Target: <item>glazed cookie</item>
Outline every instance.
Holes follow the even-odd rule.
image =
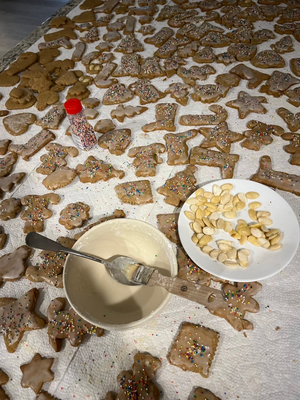
[[[112,12],[118,4],[120,0],[109,0],[105,2],[104,3],[104,4],[99,7],[95,8],[94,7],[94,12],[99,13],[111,14]]]
[[[251,6],[247,7],[238,14],[239,18],[244,19],[248,19],[254,22],[260,20],[264,20],[265,18],[258,5],[254,3]]]
[[[249,82],[247,87],[250,89],[253,89],[260,85],[263,81],[269,79],[270,75],[262,73],[243,64],[238,64],[238,65],[232,68],[229,72],[236,75],[242,79],[248,80]]]
[[[260,92],[270,94],[268,95],[272,95],[275,97],[279,97],[291,86],[300,83],[300,79],[294,78],[291,74],[285,73],[278,71],[274,71],[271,76],[264,85],[260,88]]]
[[[300,129],[300,112],[295,114],[291,112],[285,108],[282,107],[277,110],[277,113],[286,123],[287,124],[290,131],[295,132]]]
[[[180,39],[175,37],[171,37],[162,45],[154,52],[154,56],[163,59],[165,59],[172,56],[177,50],[179,45],[183,45],[189,43],[191,39],[185,38]],[[186,41],[185,42],[185,43],[182,42]]]
[[[270,48],[274,50],[278,53],[281,54],[290,52],[294,51],[292,38],[289,36],[284,36],[283,38],[273,44],[271,44]]]
[[[19,199],[13,198],[8,198],[10,199],[3,200],[0,204],[0,220],[4,220],[5,221],[16,218],[16,217],[21,210],[22,209],[21,202]]]
[[[193,56],[193,60],[198,63],[211,63],[215,62],[216,58],[216,55],[215,55],[213,50],[212,47],[204,47],[198,51],[198,53]]]
[[[117,196],[121,201],[123,203],[127,203],[131,205],[140,205],[149,203],[153,203],[153,199],[151,187],[149,180],[139,180],[135,181],[127,182],[119,184],[114,188]]]
[[[239,282],[235,285],[227,283],[222,286],[222,290],[224,294],[226,300],[228,304],[212,311],[208,310],[213,314],[223,318],[233,326],[233,328],[239,331],[244,330],[253,330],[253,324],[249,321],[244,318],[246,312],[250,312],[255,313],[259,311],[259,304],[254,300],[252,296],[258,293],[262,289],[262,285],[258,282],[254,282],[244,283]],[[238,310],[238,313],[233,311]]]
[[[198,132],[194,129],[195,130],[191,130],[174,134],[170,133],[165,135],[164,138],[166,142],[167,148],[168,159],[167,161],[168,165],[183,165],[189,163],[189,150],[186,142],[196,136]]]
[[[29,266],[26,270],[26,278],[33,282],[45,282],[49,285],[60,288],[63,288],[63,269],[67,255],[66,253],[49,251],[43,251],[38,255],[41,261],[39,265],[33,266]],[[64,237],[60,237],[56,240],[62,245],[68,248],[72,248],[76,240],[70,238]]]
[[[264,184],[273,188],[293,193],[298,196],[300,196],[300,176],[286,173],[281,171],[275,171],[272,167],[271,157],[264,155],[261,159],[259,169],[257,173],[250,179],[259,183]]]
[[[237,44],[232,44],[228,47],[227,51],[237,59],[235,60],[242,61],[247,61],[252,60],[252,59],[255,55],[257,51],[257,46],[255,45],[246,44],[242,43],[235,43]]]
[[[104,119],[102,120],[98,120],[95,126],[94,125],[94,130],[99,133],[104,134],[108,132],[113,131],[116,127],[112,120],[108,119]]]
[[[219,333],[209,328],[199,325],[188,323],[183,323],[179,332],[167,357],[168,361],[173,365],[180,368],[184,371],[188,371],[200,373],[203,378],[208,378],[210,368],[216,352],[219,340]]]
[[[40,119],[36,120],[36,124],[40,126],[44,129],[55,129],[53,130],[59,129],[59,126],[66,115],[65,107],[61,104],[53,106],[48,112],[47,112],[45,116]]]
[[[113,32],[109,32],[103,35],[103,39],[108,42],[115,42],[121,39],[122,36],[121,36],[119,32],[115,31],[111,31]]]
[[[202,81],[207,79],[208,75],[215,74],[216,70],[212,67],[209,65],[205,65],[200,67],[198,66],[193,66],[188,69],[181,67],[177,70],[177,75],[181,77],[187,85],[195,86],[197,80],[201,80]]]
[[[166,96],[166,94],[160,91],[155,87],[152,85],[150,80],[148,79],[139,79],[139,80],[129,85],[129,89],[132,89],[137,96],[138,96],[140,100],[140,104],[143,105],[150,103],[154,103],[156,102],[160,99]]]
[[[48,209],[50,203],[54,205],[58,204],[60,200],[60,196],[54,193],[50,193],[42,196],[38,195],[28,195],[24,196],[21,200],[21,204],[28,208],[21,213],[21,219],[26,221],[25,225],[23,230],[26,234],[30,232],[42,232],[44,228],[44,220],[50,218],[52,215],[52,211]],[[1,203],[3,204],[5,200]]]
[[[192,397],[193,399],[198,400],[221,400],[220,398],[216,396],[209,390],[204,388],[198,387],[194,390]]]
[[[86,108],[88,109],[84,109],[84,113],[85,115],[88,120],[97,118],[97,117],[99,114],[99,112],[91,108]]]
[[[165,203],[178,207],[180,203],[185,201],[191,194],[195,190],[195,186],[197,181],[194,174],[197,170],[197,167],[188,165],[185,170],[176,173],[174,177],[166,180],[165,184],[157,189],[157,192],[165,197]]]
[[[177,129],[174,124],[176,113],[179,106],[175,103],[160,103],[155,106],[155,113],[156,121],[142,126],[142,130],[145,132],[150,132],[158,130],[165,130],[173,132]]]
[[[261,29],[252,33],[251,44],[257,45],[255,44],[260,44],[267,41],[271,39],[275,39],[276,37],[272,31],[268,29]]]
[[[157,164],[161,164],[163,161],[158,154],[163,153],[167,150],[164,145],[159,143],[154,143],[149,145],[145,146],[134,147],[129,150],[128,155],[130,157],[135,158],[133,164],[136,168],[136,173],[135,171],[136,176],[140,177],[155,176],[156,174],[156,168]]]
[[[5,155],[7,152],[9,145],[11,142],[11,140],[7,139],[2,139],[4,140],[0,140],[0,155]]]
[[[217,102],[221,97],[225,97],[228,92],[230,88],[229,86],[214,84],[208,84],[204,85],[195,85],[194,88],[194,92],[191,96],[194,101],[200,101],[203,103],[210,103]]]
[[[97,160],[94,156],[89,156],[83,164],[78,164],[76,168],[79,178],[82,183],[95,183],[99,181],[106,181],[112,178],[116,177],[120,179],[124,177],[125,173],[121,170],[117,170],[110,164],[106,163],[101,160]]]
[[[212,150],[204,149],[199,146],[191,149],[190,160],[190,164],[194,165],[197,164],[202,166],[219,167],[221,171],[221,175],[223,179],[230,179],[233,177],[235,165],[239,159],[239,155],[235,154],[229,154]]]
[[[189,93],[190,86],[187,84],[179,82],[175,83],[169,84],[169,88],[165,90],[165,93],[170,93],[172,98],[173,98],[180,104],[184,106],[186,106],[188,101]]]
[[[293,155],[289,161],[290,165],[295,165],[300,166],[300,134],[288,132],[281,135],[282,139],[287,140],[292,142],[288,145],[284,146],[284,150],[288,153]]]
[[[12,298],[0,298],[0,320],[1,332],[4,336],[4,342],[9,353],[15,353],[19,343],[22,339],[25,332],[28,331],[44,328],[45,324],[44,320],[34,313],[34,309],[39,295],[39,289],[33,288],[18,299]],[[14,315],[13,319],[10,317]]]
[[[117,52],[121,52],[125,54],[129,54],[143,51],[144,49],[143,45],[140,42],[134,35],[135,34],[130,34],[123,38],[115,50]]]
[[[44,129],[34,136],[26,143],[22,145],[10,144],[9,147],[9,151],[19,154],[25,161],[29,161],[31,157],[44,147],[46,144],[55,139],[55,135],[53,133],[46,129]]]
[[[59,221],[60,224],[65,226],[65,228],[69,230],[77,228],[82,226],[84,222],[85,221],[89,219],[89,213],[90,207],[84,203],[82,202],[78,202],[74,203],[69,204],[61,211]]]
[[[227,33],[226,35],[230,40],[231,42],[236,43],[250,43],[252,38],[252,29],[251,29],[248,27],[243,26],[233,30],[232,31]],[[256,43],[251,43],[254,44]]]
[[[10,153],[5,156],[6,157],[0,158],[0,177],[4,177],[8,175],[9,175],[12,170],[15,163],[17,162],[18,156],[16,153]]]
[[[72,48],[72,44],[71,43],[68,39],[64,38],[60,38],[62,39],[59,39],[47,42],[42,42],[38,44],[38,48],[39,50],[50,49],[56,49],[62,47],[63,47],[66,49],[70,49]]]
[[[100,218],[97,222],[90,224],[83,229],[84,230],[74,235],[74,239],[78,240],[82,235],[93,227],[98,225],[102,223],[103,222],[113,219],[120,218],[125,218],[126,216],[126,214],[122,211],[124,210],[120,210],[116,209],[112,215]]]
[[[215,147],[221,151],[225,153],[230,153],[231,145],[233,143],[243,140],[244,136],[242,134],[229,130],[226,122],[222,122],[212,128],[200,128],[199,133],[203,135],[206,139],[201,143],[200,147],[204,148],[208,148]]]
[[[127,87],[123,84],[119,83],[113,85],[108,88],[108,90],[104,93],[102,101],[104,105],[111,105],[128,102],[129,101],[134,97],[134,93],[129,89],[131,88],[125,88]]]
[[[80,41],[86,43],[92,43],[96,41],[99,41],[99,33],[97,27],[95,27],[93,26],[84,36],[80,37]]]
[[[215,48],[217,48],[226,47],[230,45],[231,41],[228,37],[221,33],[217,32],[209,32],[200,42],[202,46],[209,46]]]
[[[264,50],[255,55],[251,60],[251,64],[256,67],[261,68],[281,68],[285,66],[285,62],[284,60],[279,54],[272,50]]]
[[[131,130],[129,129],[118,129],[108,132],[100,137],[98,141],[99,146],[105,149],[108,149],[111,154],[122,155],[131,142]]]
[[[183,248],[179,247],[177,249],[178,277],[181,279],[186,280],[202,285],[206,286],[210,286],[212,276],[198,266],[188,257]]]
[[[294,74],[299,77],[300,77],[300,58],[292,58],[290,61],[290,68],[293,73]]]
[[[131,105],[126,106],[119,104],[116,109],[111,111],[111,116],[112,118],[116,118],[119,122],[124,122],[125,117],[129,118],[133,118],[135,115],[139,115],[143,113],[148,110],[148,107],[135,106],[129,106]]]
[[[118,83],[119,82],[115,79],[111,78],[109,80],[110,75],[113,73],[117,66],[117,64],[116,63],[108,62],[103,66],[101,70],[96,76],[94,79],[94,84],[99,88],[107,88]]]
[[[173,29],[172,29],[168,27],[163,27],[155,34],[151,37],[147,37],[144,41],[146,42],[144,43],[155,45],[153,46],[159,47],[171,37],[174,33]]]
[[[141,21],[141,17],[139,21],[142,25],[138,31],[139,32],[144,36],[146,35],[150,35],[154,33],[155,32],[155,28],[153,26],[149,25],[143,25]]]
[[[157,17],[156,18],[157,21],[163,21],[173,17],[174,16],[182,12],[182,8],[180,6],[176,5],[164,5],[166,6],[162,7]]]
[[[64,187],[68,185],[75,179],[77,175],[76,170],[65,166],[55,170],[55,171],[49,174],[42,182],[45,187],[49,190],[56,190],[60,188]]]
[[[79,81],[73,86],[69,88],[66,98],[68,100],[72,98],[76,98],[81,101],[90,96],[90,91],[87,87],[85,83],[79,79]]]
[[[5,373],[0,369],[0,399],[3,400],[10,400],[10,396],[9,398],[2,387],[2,385],[5,385],[9,380],[9,378],[7,374]]]
[[[82,105],[86,108],[92,108],[92,109],[100,105],[100,100],[96,98],[87,98],[82,101]]]
[[[255,113],[264,114],[268,112],[262,104],[263,103],[268,103],[267,99],[265,97],[261,96],[252,96],[247,93],[248,92],[240,91],[237,99],[232,101],[226,102],[226,105],[233,108],[238,109],[239,117],[239,118],[243,119],[251,113]]]
[[[287,101],[296,107],[299,107],[300,105],[300,87],[298,87],[293,89],[285,91],[285,95],[289,97],[289,98]]]
[[[178,232],[178,221],[179,213],[172,213],[170,214],[158,214],[157,216],[157,220],[158,228],[168,239],[174,243],[179,244],[180,244],[180,240]]]
[[[154,57],[147,57],[146,59],[142,60],[141,61],[141,68],[139,76],[141,78],[153,79],[159,77],[165,76],[165,74],[161,67],[159,63],[159,59]]]
[[[209,106],[209,110],[216,114],[212,115],[182,115],[179,122],[181,125],[190,126],[216,125],[222,122],[225,122],[228,116],[228,114],[226,110],[222,107],[216,104]]]
[[[217,63],[222,63],[227,66],[228,65],[236,62],[237,61],[234,55],[229,53],[230,52],[222,52],[224,53],[219,53],[217,56],[217,60],[216,58]]]
[[[215,79],[215,83],[221,85],[226,85],[232,87],[236,87],[238,86],[240,82],[240,78],[238,75],[227,72],[229,73],[225,73],[217,75]]]
[[[277,21],[278,24],[290,23],[294,21],[299,21],[300,19],[300,12],[299,8],[291,8],[287,7],[282,13],[280,17]]]
[[[25,70],[37,61],[38,57],[36,53],[30,52],[24,52],[26,53],[21,53],[17,59],[17,60],[10,64],[9,68],[5,71],[7,75],[12,76],[18,74],[23,71]]]
[[[18,248],[11,253],[6,254],[0,257],[0,286],[7,281],[15,281],[20,279],[24,275],[26,268],[27,264],[27,260],[31,253],[31,249],[25,245]]]
[[[2,226],[0,226],[0,250],[2,250],[6,243],[7,239],[7,235],[6,235]],[[1,285],[1,281],[0,279],[0,283]],[[1,382],[0,385],[1,387]],[[1,395],[1,390],[0,393]],[[1,396],[0,398],[1,400]]]
[[[192,57],[195,55],[200,45],[198,41],[192,41],[185,46],[178,49],[177,53],[179,57],[185,58]]]
[[[21,386],[24,388],[31,388],[37,395],[41,391],[43,384],[54,380],[54,373],[51,371],[51,367],[54,361],[54,358],[44,358],[38,353],[36,353],[30,362],[21,366],[20,368],[22,372]]]
[[[105,15],[101,16],[93,22],[94,25],[99,27],[102,26],[107,26],[110,22],[114,16],[113,14],[111,15]]]
[[[62,167],[68,165],[65,159],[69,154],[71,157],[75,157],[79,155],[77,148],[70,146],[63,146],[57,143],[49,143],[45,148],[48,152],[48,154],[44,154],[40,159],[42,164],[36,169],[36,172],[41,174],[48,175],[55,171],[57,168]]]
[[[10,96],[8,100],[6,101],[5,105],[8,110],[12,110],[25,109],[30,107],[34,105],[36,101],[36,99],[33,93],[30,89],[24,88],[18,87],[20,88],[13,88],[9,95]]]
[[[75,48],[72,54],[72,55],[71,59],[76,62],[81,61],[81,60],[86,48],[86,44],[82,42],[77,42],[75,46]]]
[[[251,150],[259,151],[263,145],[270,145],[273,141],[271,134],[278,136],[282,136],[284,132],[283,128],[277,125],[268,125],[262,122],[254,120],[252,120],[247,123],[248,130],[243,133],[246,138],[246,140],[241,143],[241,146],[247,148]]]
[[[54,104],[58,102],[59,100],[59,93],[54,91],[55,90],[46,90],[48,91],[44,91],[41,93],[37,94],[37,102],[35,106],[36,106],[37,110],[42,111],[46,109],[46,107]]]
[[[138,54],[130,54],[126,55],[121,56],[121,62],[119,66],[117,68],[112,74],[112,76],[116,77],[127,76],[137,77],[139,75],[140,71],[140,66],[141,56]]]

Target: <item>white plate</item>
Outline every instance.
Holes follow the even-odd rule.
[[[262,205],[259,210],[270,211],[273,222],[272,228],[276,228],[280,229],[283,235],[281,240],[282,248],[276,251],[272,251],[252,245],[248,242],[245,245],[241,246],[238,240],[232,239],[228,233],[218,230],[214,237],[214,242],[208,244],[217,249],[215,241],[222,239],[233,240],[233,244],[237,249],[242,248],[248,248],[251,252],[249,268],[237,267],[228,267],[221,263],[213,260],[207,255],[202,252],[191,239],[193,232],[189,225],[191,221],[188,220],[184,213],[190,207],[186,202],[181,210],[178,222],[179,235],[183,246],[190,258],[199,266],[206,271],[216,276],[227,280],[239,282],[248,282],[265,279],[278,273],[288,265],[294,256],[297,250],[299,242],[299,227],[297,219],[291,207],[278,193],[266,186],[249,180],[231,179],[215,181],[202,186],[204,190],[212,192],[212,188],[214,184],[221,185],[230,182],[233,186],[232,194],[243,192],[255,191],[260,194],[259,198],[255,200],[249,200],[248,204],[252,201],[260,201]],[[248,208],[246,205],[245,209],[239,212],[236,220],[227,220],[236,224],[237,219],[242,218],[248,222],[252,222],[248,215]],[[194,197],[193,193],[190,198]]]

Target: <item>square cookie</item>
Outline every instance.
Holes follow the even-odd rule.
[[[209,371],[218,345],[219,337],[219,333],[211,329],[198,325],[190,323],[184,323],[180,330],[167,357],[171,364],[180,368],[185,371],[189,371],[201,374],[206,379],[209,375]]]

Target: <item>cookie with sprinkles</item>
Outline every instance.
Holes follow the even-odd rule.
[[[181,12],[182,12],[182,8],[178,5],[174,4],[176,5],[165,5],[160,11],[157,17],[156,18],[157,21],[163,21],[168,19]]]
[[[208,46],[201,49],[193,56],[193,60],[198,63],[211,63],[215,62],[216,58],[216,54],[215,56],[213,49],[211,49],[213,48]]]
[[[294,85],[300,83],[300,80],[292,76],[291,74],[278,71],[274,71],[270,77],[264,85],[260,88],[260,92],[265,93],[266,93],[275,97],[280,97],[289,87]]]
[[[117,108],[111,111],[111,116],[112,118],[116,118],[119,122],[124,122],[125,117],[129,118],[133,118],[135,115],[139,115],[143,113],[149,109],[147,107],[137,106],[133,107],[135,106],[128,105],[124,107],[125,106],[121,104],[117,106]]]
[[[59,223],[69,230],[81,227],[83,225],[84,221],[88,220],[90,217],[89,215],[90,207],[86,204],[82,202],[77,202],[75,203],[71,203],[66,206],[60,213]]]
[[[273,140],[271,136],[273,134],[276,136],[282,136],[284,132],[283,128],[277,125],[269,125],[259,121],[252,120],[247,123],[247,128],[250,129],[243,132],[243,133],[246,138],[241,144],[241,146],[249,149],[250,150],[259,151],[263,145],[267,145],[272,144]]]
[[[288,132],[283,134],[281,137],[285,140],[290,141],[290,145],[284,146],[284,151],[292,155],[291,159],[289,161],[290,164],[300,166],[300,134]]]
[[[49,251],[42,251],[39,255],[40,260],[41,260],[39,264],[34,266],[29,266],[26,270],[25,276],[29,280],[33,282],[45,282],[49,285],[60,288],[63,288],[63,270],[67,255],[66,253]],[[61,245],[68,248],[72,248],[76,241],[76,240],[70,238],[64,237],[59,237],[57,240]]]
[[[108,149],[111,154],[122,155],[131,142],[131,130],[129,129],[116,129],[114,130],[106,133],[99,138],[98,142],[99,146],[105,149]]]
[[[242,43],[233,43],[228,47],[227,51],[237,59],[235,60],[242,61],[248,61],[252,59],[255,55],[257,51],[257,46],[255,45],[246,44]]]
[[[242,26],[227,33],[226,35],[230,40],[231,42],[236,43],[249,43],[251,42],[252,34],[252,30],[248,27],[246,27]]]
[[[22,339],[25,332],[44,328],[45,324],[45,321],[37,315],[34,311],[39,294],[39,289],[33,288],[18,299],[12,298],[0,298],[0,331],[4,336],[4,342],[9,353],[15,353],[19,343]],[[10,318],[13,314],[14,318]]]
[[[194,129],[174,134],[170,133],[165,135],[164,138],[166,142],[167,148],[168,159],[167,161],[168,165],[184,165],[189,163],[189,150],[187,145],[187,141],[197,136],[198,131]]]
[[[209,46],[215,48],[217,48],[226,47],[230,45],[231,41],[228,37],[223,34],[219,32],[209,32],[200,42],[202,46]]]
[[[54,351],[58,352],[60,351],[63,339],[67,339],[72,347],[77,347],[81,344],[85,334],[101,337],[104,333],[103,329],[94,326],[83,319],[71,308],[65,310],[66,302],[65,298],[57,298],[52,300],[47,310],[49,342]]]
[[[112,165],[105,162],[101,160],[97,160],[94,156],[89,156],[83,164],[78,164],[76,168],[79,178],[82,183],[95,183],[99,181],[106,181],[112,178],[116,177],[121,179],[125,175],[124,171],[120,170],[116,170]]]
[[[135,205],[140,205],[149,203],[153,203],[153,199],[151,187],[149,180],[137,180],[139,181],[134,181],[122,183],[118,185],[114,188],[118,198],[124,203]]]
[[[252,33],[251,44],[255,45],[260,44],[264,42],[266,42],[271,39],[275,39],[276,37],[272,31],[268,29],[261,29]],[[272,45],[271,46],[272,48]]]
[[[159,48],[162,44],[168,40],[174,33],[173,29],[172,29],[168,27],[163,27],[156,33],[151,37],[149,37],[145,38],[144,42],[148,44],[151,44]]]
[[[24,275],[27,264],[27,260],[31,253],[31,249],[25,245],[18,248],[14,251],[6,254],[0,257],[0,286],[7,281],[15,281],[20,279]],[[3,235],[3,233],[0,234]]]
[[[173,365],[180,368],[184,371],[188,371],[198,373],[205,378],[209,378],[209,373],[217,348],[220,336],[218,332],[206,327],[186,322],[182,324],[179,332],[173,343],[172,347],[167,356],[168,361]]]
[[[300,21],[300,9],[296,7],[294,8],[289,8],[289,7],[284,10],[283,11],[280,17],[277,21],[278,24],[289,23],[293,22],[294,21]]]
[[[67,165],[67,163],[65,159],[68,155],[75,158],[79,154],[77,148],[70,146],[63,146],[57,143],[50,143],[44,148],[49,152],[40,157],[41,164],[36,170],[36,172],[41,174],[48,175],[60,167]]]
[[[139,32],[144,36],[153,34],[155,30],[155,28],[151,25],[142,25],[138,31]]]
[[[189,85],[185,83],[177,82],[169,85],[169,88],[165,90],[165,93],[170,93],[171,97],[175,99],[178,103],[184,106],[186,106],[188,101],[190,85]]]
[[[119,66],[117,68],[112,74],[112,76],[116,77],[129,76],[136,77],[139,75],[140,71],[140,66],[141,56],[138,54],[126,54],[121,57],[121,62]]]
[[[249,89],[253,89],[260,85],[263,81],[269,79],[270,75],[262,73],[259,71],[251,68],[241,63],[232,68],[229,72],[229,73],[234,74],[238,76],[242,79],[248,80],[248,86],[247,86]]]
[[[211,274],[208,273],[195,264],[187,255],[183,248],[179,247],[177,249],[178,275],[180,279],[186,280],[210,287],[211,279]]]
[[[272,50],[265,50],[256,54],[251,60],[251,64],[256,67],[261,68],[282,68],[285,66],[285,62],[283,58],[276,52]]]
[[[114,51],[119,52],[121,52],[125,54],[131,54],[136,52],[140,52],[144,50],[144,47],[134,35],[135,34],[130,34],[124,37],[123,37],[121,41]]]
[[[143,78],[152,79],[165,76],[165,73],[161,68],[159,61],[159,59],[155,57],[148,57],[146,58],[141,60],[141,69],[139,74],[139,78]]]
[[[168,58],[164,61],[164,67],[167,77],[169,78],[175,74],[180,65],[186,65],[186,61],[182,59],[179,55],[175,54],[172,57]]]
[[[287,100],[288,102],[296,107],[299,107],[300,105],[300,87],[299,87],[292,89],[288,90],[284,93],[289,99]]]
[[[208,84],[204,85],[195,85],[194,88],[194,92],[191,96],[194,101],[200,101],[203,103],[210,103],[217,102],[221,97],[225,97],[230,89],[230,87],[225,85],[213,84]]]
[[[128,88],[123,84],[119,83],[111,85],[104,94],[103,99],[103,104],[106,105],[111,105],[128,102],[129,101],[134,97],[134,93]]]
[[[236,62],[237,61],[234,55],[233,55],[228,52],[222,52],[224,53],[219,53],[217,56],[217,60],[216,58],[217,63],[222,63],[227,66],[228,65]]]
[[[158,155],[167,151],[164,145],[160,143],[155,143],[145,146],[133,147],[128,151],[128,156],[134,158],[133,164],[136,168],[136,173],[135,171],[136,176],[140,177],[155,176],[156,174],[156,168],[157,164],[161,164],[164,160]]]
[[[277,113],[286,123],[290,131],[295,132],[300,129],[300,112],[294,114],[285,108],[284,107],[280,107],[277,111]]]
[[[268,103],[266,97],[262,96],[252,96],[247,93],[248,92],[240,91],[236,100],[234,100],[226,102],[226,105],[232,108],[238,109],[239,118],[243,119],[251,113],[255,113],[264,114],[268,112],[262,104],[263,103]]]
[[[138,96],[140,100],[140,104],[143,105],[150,103],[154,103],[166,96],[166,93],[164,93],[159,90],[153,85],[152,85],[150,80],[148,79],[139,79],[139,80],[129,85],[129,89],[132,89],[137,96]]]
[[[226,110],[221,106],[216,104],[212,104],[214,105],[209,106],[209,110],[213,112],[215,114],[211,114],[205,115],[206,114],[198,115],[182,115],[179,122],[181,125],[190,126],[199,126],[212,125],[216,125],[227,120],[228,114]]]
[[[165,184],[157,189],[157,192],[165,197],[165,203],[178,207],[180,203],[185,201],[194,191],[197,180],[194,175],[197,170],[197,166],[188,165],[185,170],[176,173],[174,177],[166,180]]]
[[[38,119],[35,123],[40,126],[44,129],[59,129],[59,126],[62,121],[65,117],[66,116],[66,112],[63,105],[59,104],[54,106],[47,112],[45,116],[40,119]]]
[[[174,124],[176,113],[179,106],[175,103],[160,103],[155,106],[155,113],[156,121],[142,126],[142,130],[145,132],[150,132],[158,130],[165,130],[173,132],[177,129]]]
[[[208,148],[215,147],[221,151],[225,153],[230,153],[231,148],[231,144],[240,141],[244,139],[244,137],[242,134],[229,130],[226,122],[222,122],[212,128],[200,128],[199,133],[203,135],[205,138],[203,142],[200,145],[201,148]]]
[[[192,41],[185,46],[178,49],[177,53],[179,57],[185,58],[192,57],[195,55],[200,45],[198,41]]]
[[[194,390],[192,397],[193,399],[198,400],[221,400],[220,398],[216,396],[209,390],[204,388],[198,387]]]
[[[185,83],[192,86],[195,86],[197,80],[199,80],[203,81],[207,79],[209,74],[210,75],[215,74],[216,70],[211,66],[209,65],[205,65],[200,67],[198,66],[193,66],[189,68],[181,67],[177,70],[177,75],[182,78]]]
[[[9,398],[2,387],[2,385],[5,385],[9,380],[9,378],[7,374],[3,372],[0,368],[0,399],[3,400],[10,400],[10,396]]]
[[[169,214],[158,214],[157,216],[157,220],[158,228],[172,243],[181,244],[178,232],[178,223],[179,213],[171,213]]]
[[[16,153],[10,153],[5,156],[6,157],[0,158],[0,177],[4,177],[8,175],[9,175],[12,170],[15,163],[17,162],[18,156]]]

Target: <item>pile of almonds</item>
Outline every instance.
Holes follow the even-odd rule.
[[[279,249],[283,246],[279,242],[281,238],[281,233],[279,229],[269,229],[273,222],[268,211],[255,211],[263,205],[258,201],[253,201],[248,204],[248,215],[253,222],[249,223],[242,219],[238,219],[236,227],[234,227],[233,223],[220,218],[220,214],[227,219],[236,219],[238,211],[242,210],[246,207],[248,200],[256,200],[260,195],[256,192],[238,193],[234,195],[230,193],[233,188],[232,184],[227,183],[220,186],[214,184],[212,192],[204,191],[203,187],[194,192],[194,196],[186,201],[190,206],[190,211],[185,211],[185,216],[191,221],[190,226],[194,233],[191,240],[201,249],[203,253],[207,254],[213,259],[223,263],[228,266],[233,267],[237,266],[248,267],[250,252],[248,249],[237,249],[232,245],[233,241],[225,240],[217,240],[218,249],[214,249],[207,244],[212,242],[214,233],[218,230],[223,230],[233,238],[239,241],[240,245],[244,245],[247,241],[253,245],[274,251]]]

